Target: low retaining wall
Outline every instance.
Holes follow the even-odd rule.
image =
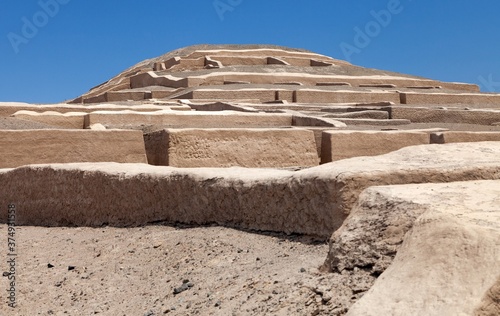
[[[411,120],[401,119],[369,119],[347,118],[334,118],[334,119],[344,123],[347,125],[363,125],[378,126],[382,126],[386,127],[389,126],[393,126],[406,125],[411,124]]]
[[[496,122],[500,121],[500,111],[482,110],[465,110],[443,109],[436,109],[421,107],[410,107],[396,106],[391,108],[390,112],[392,119],[407,119],[414,123],[433,123],[437,122],[442,123],[462,123],[469,124],[490,125]]]
[[[267,89],[240,89],[236,90],[220,89],[197,89],[186,93],[178,97],[180,99],[190,99],[194,100],[205,99],[211,100],[230,99],[257,99],[261,102],[270,102],[275,101],[275,91]]]
[[[387,153],[409,146],[429,144],[429,134],[424,132],[390,131],[324,131],[322,137],[322,142],[321,163],[327,163],[333,161],[354,157],[365,156],[374,156]]]
[[[32,121],[68,129],[84,129],[84,119],[87,113],[83,112],[72,112],[64,113],[52,112],[52,111],[40,113],[32,111],[18,111],[11,116],[20,119]]]
[[[313,131],[297,129],[168,129],[144,135],[149,164],[188,168],[193,167],[226,167],[237,166],[253,168],[309,167],[319,165],[319,160],[316,150],[314,135]]]
[[[162,126],[170,128],[230,128],[253,127],[283,127],[292,125],[292,115],[288,114],[273,114],[245,113],[233,111],[209,112],[183,111],[167,111],[145,112],[122,111],[118,112],[104,111],[98,111],[86,115],[85,127],[94,124],[99,123],[107,127],[116,128],[137,128],[146,125],[153,125]]]
[[[399,104],[400,99],[398,93],[392,92],[380,92],[368,91],[364,92],[360,91],[330,91],[310,90],[304,89],[302,90],[297,90],[296,95],[295,102],[300,103],[357,103],[380,102],[384,101],[393,102]]]
[[[131,100],[136,101],[140,101],[150,99],[152,98],[152,95],[150,91],[149,92],[139,91],[112,91],[104,93],[106,102],[126,101]]]
[[[148,105],[127,106],[112,104],[84,105],[70,104],[72,105],[64,104],[40,105],[21,103],[0,103],[0,117],[8,117],[19,111],[32,111],[40,113],[50,111],[61,113],[76,112],[84,112],[88,113],[96,111],[116,111],[131,110],[137,112],[148,112],[171,109],[174,110],[191,110],[189,106],[177,104],[169,104],[164,106]]]
[[[495,141],[500,142],[500,132],[471,132],[452,131],[448,132],[442,132],[432,133],[430,139],[431,143],[442,144],[448,143],[469,142]]]
[[[462,94],[442,93],[401,93],[401,104],[491,104],[500,105],[500,94],[480,94],[466,93]]]
[[[352,158],[296,172],[270,169],[222,168],[182,169],[141,164],[96,163],[28,166],[11,170],[0,170],[0,205],[16,204],[17,225],[135,226],[161,221],[201,224],[214,223],[242,228],[306,234],[328,237],[341,226],[362,191],[369,186],[396,184],[461,181],[500,178],[500,143],[494,142],[414,146],[381,156]],[[5,221],[7,217],[0,217],[0,222]]]
[[[103,131],[81,130],[0,130],[0,168],[12,168],[24,165],[33,164],[87,162],[112,162],[135,163],[147,163],[143,138],[141,131]]]

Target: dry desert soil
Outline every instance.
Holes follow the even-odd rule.
[[[101,228],[17,227],[16,238],[18,256],[16,260],[17,290],[17,306],[14,310],[2,302],[0,315],[138,315],[142,316],[165,315],[340,315],[368,289],[374,279],[369,276],[329,273],[321,273],[320,268],[328,251],[328,243],[306,236],[289,236],[272,233],[244,231],[216,226],[197,227],[156,225],[147,227],[127,228],[105,227]],[[7,236],[7,225],[0,225],[2,235]],[[2,288],[8,284],[4,277]]]

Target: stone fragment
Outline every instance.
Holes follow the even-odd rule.
[[[368,292],[350,309],[348,315],[473,315],[475,310],[492,310],[490,296],[500,275],[499,265],[500,215],[498,208],[498,197],[500,193],[500,181],[485,181],[455,182],[443,184],[415,184],[392,186],[371,187],[362,193],[358,202],[342,227],[333,234],[326,264],[331,270],[364,269],[380,275]]]

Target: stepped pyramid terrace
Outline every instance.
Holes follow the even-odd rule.
[[[310,51],[270,45],[199,45],[179,49],[141,62],[78,97],[56,104],[0,103],[0,202],[5,211],[14,212],[19,238],[19,257],[22,300],[34,300],[46,286],[54,289],[42,298],[42,314],[62,308],[71,315],[92,306],[92,312],[113,315],[171,314],[232,315],[500,315],[500,94],[482,92],[476,84],[441,81],[363,67]],[[11,219],[2,216],[0,230],[7,231]],[[18,315],[33,314],[19,301]],[[3,290],[0,299],[7,302],[9,293]]]

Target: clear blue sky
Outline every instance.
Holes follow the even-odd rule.
[[[0,2],[0,101],[18,101],[38,103],[53,103],[76,97],[138,62],[184,46],[209,43],[218,44],[274,44],[307,49],[337,58],[350,60],[354,64],[448,81],[479,83],[483,91],[500,91],[500,1],[496,0],[358,0],[354,1],[326,0],[174,0],[5,0]]]

